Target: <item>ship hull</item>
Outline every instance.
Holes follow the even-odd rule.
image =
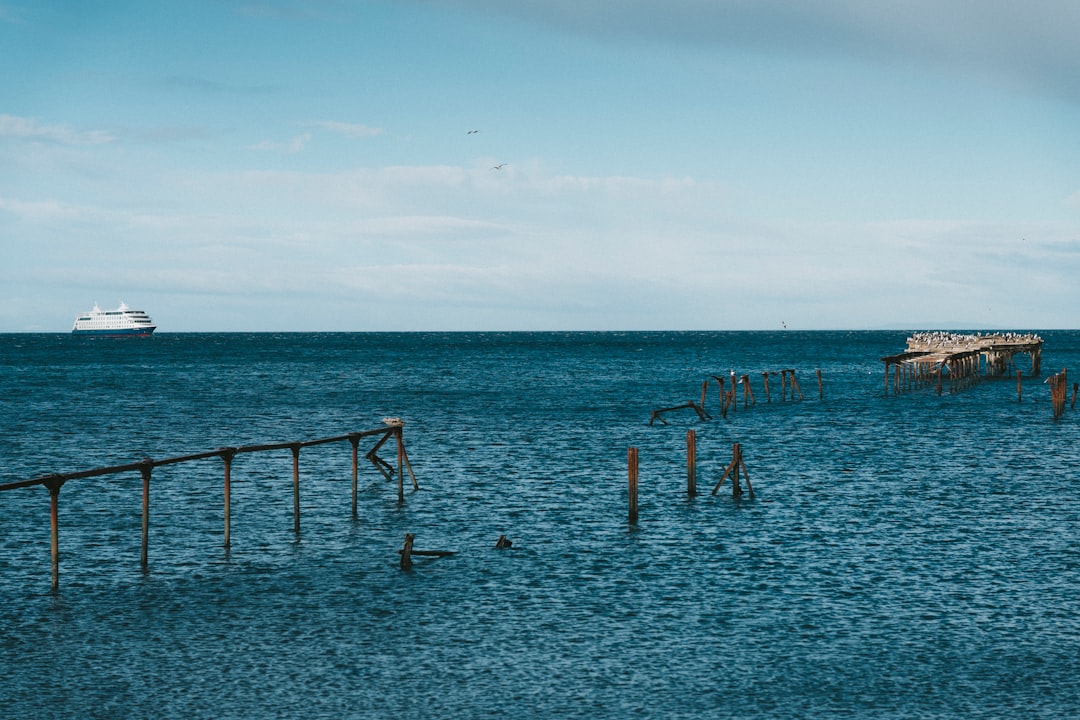
[[[151,336],[156,328],[132,328],[130,329],[103,329],[81,330],[76,329],[72,331],[72,335],[93,336],[137,337],[147,337]]]

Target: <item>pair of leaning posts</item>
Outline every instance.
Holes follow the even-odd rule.
[[[376,453],[393,437],[396,443],[398,490],[398,502],[404,502],[403,469],[408,471],[414,490],[419,489],[403,441],[403,422],[396,418],[386,418],[383,427],[314,440],[221,448],[200,453],[155,460],[148,458],[138,462],[67,473],[55,473],[34,478],[0,485],[0,491],[37,486],[46,487],[50,496],[50,538],[53,591],[59,588],[59,493],[64,484],[74,480],[139,471],[142,479],[142,525],[141,564],[145,571],[148,565],[150,491],[152,470],[157,467],[220,457],[224,464],[224,542],[224,547],[227,553],[231,544],[230,530],[231,518],[231,472],[233,459],[241,454],[290,449],[293,460],[292,472],[294,532],[300,534],[300,502],[299,461],[301,448],[348,441],[352,449],[352,518],[357,519],[359,448],[360,441],[366,438],[378,437],[376,444],[364,455],[387,480],[392,480],[394,467]]]

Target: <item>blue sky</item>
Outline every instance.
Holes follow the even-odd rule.
[[[1014,329],[1080,327],[1080,7],[1061,2],[801,0],[503,0],[78,2],[0,0],[0,332],[67,331],[79,311],[124,303],[147,310],[163,331],[292,330],[780,329],[983,327]]]

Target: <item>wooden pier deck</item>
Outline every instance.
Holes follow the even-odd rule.
[[[885,364],[885,394],[888,395],[891,373],[894,393],[936,382],[938,394],[942,391],[943,378],[948,377],[950,393],[976,383],[983,377],[1002,377],[1023,372],[1015,367],[1014,357],[1019,354],[1027,354],[1031,361],[1030,376],[1037,377],[1041,372],[1041,351],[1043,340],[1038,335],[1031,333],[962,334],[938,331],[916,333],[908,338],[906,352],[880,358]]]

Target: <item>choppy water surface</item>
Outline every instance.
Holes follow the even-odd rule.
[[[239,445],[311,439],[376,427],[387,414],[406,419],[405,439],[421,488],[398,505],[396,487],[362,464],[358,521],[351,520],[349,443],[305,449],[301,456],[301,535],[293,534],[291,453],[241,455],[233,462],[231,552],[223,550],[221,461],[159,467],[153,475],[149,572],[140,570],[141,482],[138,473],[68,482],[60,493],[61,590],[50,593],[48,493],[40,487],[0,493],[0,716],[15,718],[230,718],[863,717],[870,718],[1075,717],[1080,714],[1080,482],[1076,410],[1054,423],[1044,376],[1080,361],[1080,332],[1044,332],[1043,378],[1025,378],[1021,403],[1012,379],[939,396],[932,390],[885,398],[881,356],[902,351],[906,333],[404,334],[163,334],[145,341],[98,340],[58,335],[0,335],[0,482]],[[648,426],[649,411],[699,398],[702,380],[731,371],[752,374],[757,404],[720,418],[715,383],[708,390],[709,423],[686,411],[669,415],[670,426]],[[708,494],[731,457],[731,443],[740,442],[757,497]],[[760,371],[796,368],[804,399],[764,401]],[[627,524],[626,450],[640,448],[640,520]],[[409,531],[420,548],[458,551],[401,571],[396,553]],[[685,434],[697,430],[699,497],[686,497]],[[493,549],[500,533],[515,541],[510,550]],[[815,370],[822,369],[825,396],[819,399]]]

